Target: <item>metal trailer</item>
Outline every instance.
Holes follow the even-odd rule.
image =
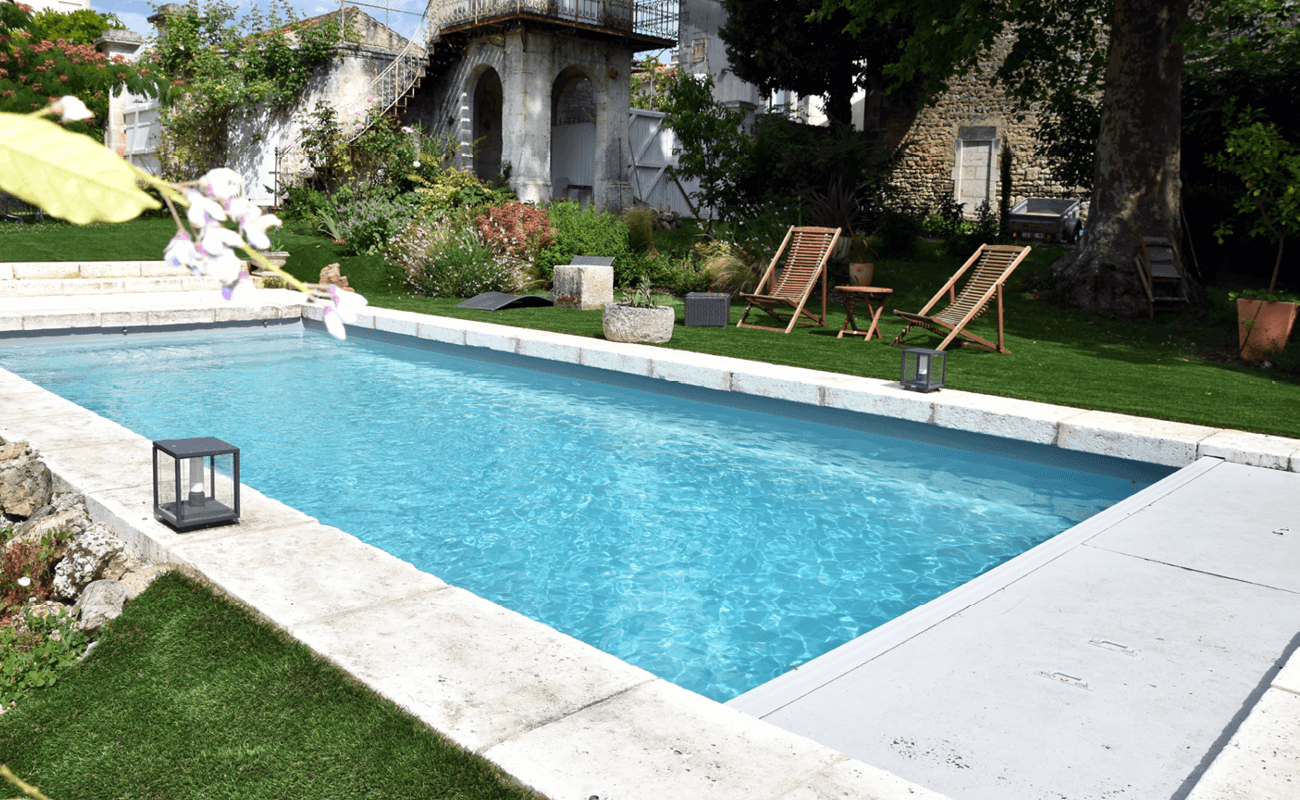
[[[1008,224],[1012,236],[1021,239],[1041,239],[1071,243],[1076,241],[1082,229],[1082,223],[1079,218],[1081,204],[1079,200],[1039,198],[1027,198],[1016,205],[1010,212]]]

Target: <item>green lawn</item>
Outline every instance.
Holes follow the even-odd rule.
[[[0,719],[0,761],[52,798],[329,798],[352,797],[478,800],[526,800],[537,796],[517,785],[487,761],[462,750],[278,630],[255,620],[250,612],[175,571],[162,576],[105,628],[93,652],[52,687],[30,694]]]
[[[1228,305],[1229,284],[1208,287],[1212,306],[1185,313],[1160,313],[1155,320],[1127,320],[1057,308],[1032,296],[1025,286],[1030,276],[1046,268],[1063,249],[1039,245],[1012,277],[1005,294],[1007,355],[968,348],[950,350],[947,386],[975,392],[1300,438],[1300,377],[1225,360],[1236,341],[1235,311]],[[409,297],[381,257],[345,256],[342,248],[303,225],[289,225],[275,236],[275,246],[291,253],[287,268],[302,280],[317,281],[321,268],[336,261],[353,286],[375,306],[601,338],[600,312],[537,308],[489,312],[455,309],[458,300]],[[841,307],[832,306],[827,328],[801,327],[788,335],[751,329],[683,327],[680,300],[663,298],[679,309],[678,326],[668,347],[886,379],[899,377],[899,351],[875,340],[867,344],[859,337],[834,338],[844,318]],[[80,259],[108,247],[90,244],[97,235],[116,242],[113,258],[157,258],[172,229],[169,220],[154,218],[120,225],[76,229],[61,223],[17,233],[0,225],[0,248],[10,260],[25,259],[42,250]],[[877,262],[875,283],[895,289],[881,325],[888,342],[902,329],[902,321],[888,313],[895,308],[918,311],[964,259],[940,254],[936,243],[921,242],[913,259]],[[970,327],[988,339],[995,335],[995,316],[990,313]],[[916,330],[906,342],[916,346],[934,346],[938,337]],[[732,305],[732,322],[738,319],[744,307]]]

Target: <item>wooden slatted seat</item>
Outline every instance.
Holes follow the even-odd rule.
[[[788,333],[798,324],[826,326],[827,281],[826,276],[826,264],[842,230],[838,228],[806,227],[791,227],[752,295],[743,292],[739,295],[748,304],[736,326],[769,330],[783,330],[779,328],[746,323],[746,319],[753,308],[758,307],[786,325],[783,332]],[[821,316],[814,316],[806,307],[819,278],[821,283]],[[790,307],[794,312],[778,312],[779,307]]]
[[[1142,236],[1138,253],[1135,257],[1135,263],[1149,302],[1149,314],[1153,320],[1156,303],[1176,302],[1189,303],[1186,281],[1177,251],[1168,238]]]
[[[1003,315],[1003,286],[1010,275],[1031,251],[1030,247],[985,244],[956,272],[918,314],[896,310],[894,314],[905,319],[909,323],[890,345],[897,346],[913,327],[919,326],[945,337],[935,349],[943,350],[958,336],[963,338],[963,344],[971,344],[1002,353],[1009,353],[1004,344]],[[996,345],[965,330],[965,326],[986,311],[996,296],[998,312],[998,340]],[[931,310],[947,293],[949,306],[932,315]],[[956,292],[956,285],[963,274],[969,271],[970,275],[960,292]]]

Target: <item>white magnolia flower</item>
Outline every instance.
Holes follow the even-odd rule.
[[[17,585],[24,587],[30,586],[32,582],[30,578],[26,576],[24,576],[17,579]]]
[[[194,245],[191,235],[184,231],[179,231],[169,242],[164,251],[165,260],[170,266],[177,267],[186,266],[197,273],[196,263],[199,255]]]
[[[50,103],[50,111],[59,115],[62,122],[77,121],[92,118],[93,114],[79,98],[70,95],[66,95]]]
[[[228,200],[242,193],[243,178],[240,174],[228,168],[218,168],[210,171],[199,179],[199,187],[204,194],[223,201]]]
[[[268,227],[280,227],[282,223],[280,219],[273,214],[259,214],[251,218],[244,218],[241,226],[250,244],[259,249],[267,249],[272,245],[266,233]]]
[[[357,312],[369,302],[365,298],[354,292],[341,291],[337,286],[331,285],[328,290],[331,297],[330,304],[324,308],[324,321],[328,332],[337,339],[342,340],[346,338],[344,323],[355,324],[357,320]]]
[[[242,308],[255,311],[258,305],[254,298],[255,287],[248,271],[241,271],[236,281],[232,284],[223,287],[222,294],[225,299]]]
[[[225,212],[221,205],[215,201],[194,190],[188,190],[185,195],[189,206],[187,212],[187,218],[193,228],[200,229],[205,228],[215,222],[223,221],[227,219]]]

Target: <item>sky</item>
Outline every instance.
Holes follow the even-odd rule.
[[[399,33],[406,34],[415,27],[427,4],[427,0],[367,0],[360,2],[349,0],[346,5],[358,7],[381,22],[385,21],[385,8],[393,10],[388,14],[390,26]],[[103,13],[115,13],[129,29],[148,39],[154,35],[154,28],[146,19],[155,12],[155,6],[164,4],[163,0],[156,3],[143,0],[92,0],[92,8]],[[339,3],[326,0],[288,0],[288,5],[304,18],[339,10]],[[265,3],[253,3],[248,0],[237,0],[233,5],[245,10]],[[396,11],[414,12],[404,14]]]

